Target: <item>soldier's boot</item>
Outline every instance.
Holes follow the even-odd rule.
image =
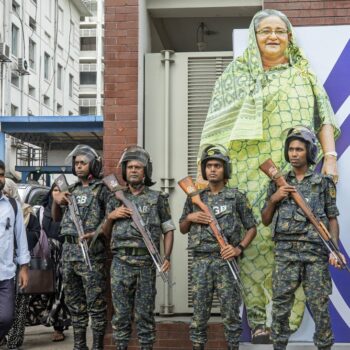
[[[228,344],[228,350],[239,350],[239,345],[235,344]]]
[[[93,331],[93,345],[92,350],[103,350],[104,348],[104,333],[99,333],[95,331]]]
[[[142,344],[141,346],[141,350],[152,350],[153,348],[153,344]]]
[[[86,343],[86,329],[75,329],[73,330],[74,334],[74,346],[73,350],[89,350]]]
[[[127,350],[128,348],[127,344],[118,344],[116,348],[116,350]]]
[[[200,343],[193,343],[193,350],[204,350],[204,344]]]

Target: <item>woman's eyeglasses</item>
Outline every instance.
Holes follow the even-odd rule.
[[[270,36],[274,33],[277,37],[282,37],[288,34],[288,30],[282,29],[270,30],[272,29],[261,29],[263,30],[256,31],[256,34],[260,35],[265,37]]]

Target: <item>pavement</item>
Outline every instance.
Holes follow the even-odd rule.
[[[27,327],[26,330],[23,347],[22,345],[21,350],[73,350],[73,332],[71,328],[65,332],[66,338],[63,342],[52,342],[51,339],[52,329],[42,326],[37,326],[33,327]],[[240,350],[272,350],[272,345],[253,345],[249,343],[240,343]],[[315,346],[309,343],[293,343],[288,346],[287,350],[318,350]],[[350,344],[349,343],[345,344],[337,344],[332,347],[332,350],[350,350]],[[89,329],[87,336],[88,344],[92,344],[92,335]],[[7,347],[0,347],[1,350],[5,350]]]

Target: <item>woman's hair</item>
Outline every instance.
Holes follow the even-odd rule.
[[[291,26],[289,21],[286,15],[283,13],[277,10],[271,9],[267,9],[260,11],[254,18],[254,27],[255,31],[257,30],[259,25],[262,20],[271,16],[275,16],[278,17],[286,24],[288,31],[291,31]]]

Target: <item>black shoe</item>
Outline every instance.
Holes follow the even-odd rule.
[[[153,348],[153,344],[145,344],[141,345],[141,350],[152,350]]]
[[[228,350],[239,350],[239,345],[233,344],[228,344]]]
[[[119,344],[118,346],[117,344],[116,350],[127,350],[128,348],[128,346],[124,344]]]
[[[89,350],[86,343],[86,329],[73,329],[74,341],[74,346],[73,350]]]
[[[252,332],[252,338],[251,343],[254,344],[271,344],[270,333],[270,329],[263,325],[258,325],[260,326],[255,327],[253,331]]]
[[[103,350],[104,348],[104,333],[98,333],[94,331],[93,332],[93,345],[92,350]]]
[[[193,343],[193,350],[204,350],[204,344],[200,343]]]

